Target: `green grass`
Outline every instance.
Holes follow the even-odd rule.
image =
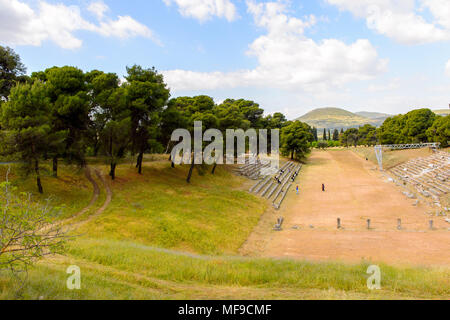
[[[82,170],[74,166],[59,165],[58,179],[51,176],[50,167],[50,163],[44,163],[41,170],[41,178],[44,191],[42,195],[37,192],[36,181],[34,175],[24,176],[18,164],[4,165],[0,165],[0,182],[5,180],[8,167],[10,167],[9,181],[22,192],[30,193],[35,200],[43,203],[49,199],[53,207],[61,208],[61,218],[67,218],[86,207],[91,198],[93,190],[92,186],[85,177]]]
[[[219,168],[214,176],[207,171],[202,177],[195,173],[190,184],[185,183],[188,167],[171,168],[168,162],[155,162],[144,166],[144,174],[139,176],[131,165],[123,165],[118,168],[116,181],[112,185],[114,196],[111,204],[105,212],[80,229],[80,232],[100,238],[135,241],[139,243],[203,253],[234,253],[246,239],[258,221],[266,206],[265,202],[241,189],[244,180],[233,175],[225,169]]]
[[[75,221],[87,221],[77,231],[78,237],[68,243],[68,249],[65,255],[45,259],[29,270],[28,280],[24,288],[6,272],[0,273],[0,299],[371,299],[425,298],[430,299],[450,299],[450,268],[401,268],[379,264],[382,272],[382,290],[370,291],[366,287],[368,261],[357,264],[327,263],[243,257],[237,255],[238,249],[246,239],[268,204],[247,192],[250,182],[234,175],[225,168],[219,168],[214,176],[207,169],[200,176],[196,169],[191,184],[186,184],[185,179],[188,168],[184,166],[171,169],[169,162],[150,159],[145,165],[143,175],[136,174],[134,167],[128,163],[119,166],[116,181],[111,184],[114,195],[110,206],[100,215],[91,216],[106,198],[103,191],[95,208]],[[65,215],[89,202],[92,189],[79,187],[88,184],[83,175],[72,168],[61,166],[61,179],[46,177],[44,186],[49,195],[53,192],[58,204],[66,202]],[[82,289],[73,291],[66,289],[67,269],[71,264],[81,267]],[[34,181],[13,176],[13,180],[22,190],[34,190]]]
[[[41,297],[45,299],[187,299],[216,298],[261,299],[271,298],[298,299],[335,299],[380,299],[421,298],[429,299],[450,298],[450,271],[446,269],[418,268],[396,268],[380,264],[382,275],[381,290],[371,291],[366,287],[368,263],[349,265],[334,263],[317,263],[285,260],[248,258],[224,256],[199,256],[167,251],[130,242],[86,239],[80,239],[71,245],[67,256],[42,263],[30,273],[29,285],[24,290],[18,290],[17,285],[13,280],[3,278],[0,282],[1,299],[19,298],[34,299]],[[81,268],[82,291],[69,291],[65,286],[67,275],[64,270],[73,263]]]

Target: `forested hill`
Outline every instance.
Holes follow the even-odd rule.
[[[362,126],[366,124],[370,124],[376,126],[380,126],[387,117],[381,116],[378,118],[373,118],[356,114],[343,109],[337,108],[321,108],[311,111],[297,119],[319,129],[324,129],[322,128],[331,129],[336,128],[338,129],[343,128],[344,130],[349,128]],[[372,117],[374,115],[371,113]]]

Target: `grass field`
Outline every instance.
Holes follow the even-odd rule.
[[[185,181],[187,167],[177,167],[171,170],[169,162],[154,162],[145,166],[143,175],[138,175],[131,165],[123,165],[117,169],[117,178],[112,184],[114,197],[110,207],[100,216],[81,228],[80,231],[96,237],[120,240],[130,240],[145,244],[187,251],[212,254],[225,253],[235,253],[247,237],[265,209],[266,204],[254,196],[242,190],[242,184],[248,182],[223,169],[217,170],[215,175],[211,175],[207,169],[201,177],[196,172],[189,186]]]
[[[85,177],[82,170],[76,167],[59,166],[58,178],[52,177],[50,171],[50,164],[44,164],[41,173],[42,184],[44,189],[44,194],[42,195],[37,192],[36,181],[32,176],[24,176],[19,169],[19,164],[12,164],[10,165],[0,165],[0,182],[4,181],[9,167],[10,167],[9,180],[14,186],[18,187],[18,190],[32,194],[33,198],[37,201],[43,202],[50,198],[53,207],[61,208],[61,218],[67,218],[84,208],[88,204],[92,194],[92,186]]]
[[[188,167],[171,168],[169,163],[156,158],[149,158],[142,176],[136,175],[133,165],[125,164],[118,167],[117,180],[112,183],[113,199],[108,208],[100,215],[93,214],[105,198],[103,190],[95,207],[76,221],[84,221],[76,232],[79,236],[69,243],[66,254],[45,259],[29,270],[28,280],[24,288],[6,272],[0,273],[0,299],[226,299],[343,299],[450,298],[450,271],[446,268],[401,268],[382,265],[382,291],[368,291],[366,284],[368,263],[351,264],[314,262],[256,258],[238,256],[237,252],[257,223],[268,204],[247,192],[250,182],[234,175],[227,169],[219,168],[213,177],[207,169],[199,175],[196,170],[190,186],[184,182]],[[46,195],[37,199],[42,200],[52,194],[56,205],[66,204],[63,208],[64,216],[70,216],[88,203],[92,194],[92,188],[82,173],[69,167],[61,166],[60,178],[45,177],[43,181]],[[66,270],[69,265],[79,265],[82,275],[82,290],[69,291],[66,287]],[[34,180],[11,175],[11,179],[22,190],[35,192]],[[5,167],[0,165],[0,174],[4,175]]]
[[[450,274],[448,270],[420,268],[410,269],[400,269],[382,265],[382,289],[378,291],[369,291],[366,286],[367,273],[367,264],[351,265],[323,263],[296,262],[288,260],[259,259],[232,257],[223,257],[199,256],[167,251],[130,242],[86,239],[80,239],[71,245],[67,256],[54,258],[43,262],[30,272],[29,284],[21,291],[16,291],[17,282],[3,277],[0,281],[0,299],[20,298],[27,299],[181,299],[200,299],[204,298],[217,299],[227,298],[244,299],[345,299],[443,298],[449,297],[449,284]],[[71,264],[80,265],[82,276],[82,289],[78,291],[67,290],[65,286],[67,275],[64,270]]]

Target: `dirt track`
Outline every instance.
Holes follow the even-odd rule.
[[[413,206],[414,201],[402,194],[402,189],[386,179],[380,172],[373,170],[375,166],[348,150],[342,151],[314,151],[309,160],[296,181],[300,187],[300,195],[296,195],[293,187],[280,212],[268,212],[242,249],[242,253],[274,257],[288,257],[315,260],[339,260],[357,263],[363,259],[371,261],[405,265],[450,265],[450,225],[441,217],[430,218],[426,213],[432,210],[424,204]],[[270,227],[274,224],[277,216],[285,217],[284,230],[280,232],[271,231]],[[403,231],[396,230],[398,218],[402,219]],[[428,230],[429,219],[433,219],[436,230]],[[337,218],[341,218],[343,229],[337,230]],[[367,230],[367,219],[371,219],[371,230]],[[326,184],[326,192],[321,191],[321,183]],[[295,225],[299,229],[292,229]]]
[[[103,212],[109,205],[112,199],[112,190],[103,173],[101,169],[93,168],[86,166],[84,170],[86,179],[92,184],[93,188],[93,194],[90,203],[84,208],[69,218],[59,222],[53,224],[49,226],[44,229],[45,230],[63,225],[68,229],[72,230],[85,224],[90,221],[95,217],[103,213]],[[106,197],[104,202],[102,206],[86,219],[82,221],[73,223],[75,219],[86,214],[94,206],[98,199],[100,195],[100,187],[97,182],[93,177],[93,172],[102,183],[106,193]]]

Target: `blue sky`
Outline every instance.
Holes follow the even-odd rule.
[[[268,112],[282,111],[290,118],[295,118],[316,107],[342,107],[352,111],[372,111],[399,113],[418,107],[447,108],[450,102],[450,0],[319,0],[315,1],[289,0],[258,1],[254,0],[200,0],[66,1],[0,0],[0,44],[13,47],[26,65],[29,73],[53,66],[73,65],[85,70],[98,69],[123,75],[127,65],[138,64],[147,67],[154,66],[164,74],[173,96],[206,94],[212,96],[218,102],[227,98],[245,98],[255,100]]]

